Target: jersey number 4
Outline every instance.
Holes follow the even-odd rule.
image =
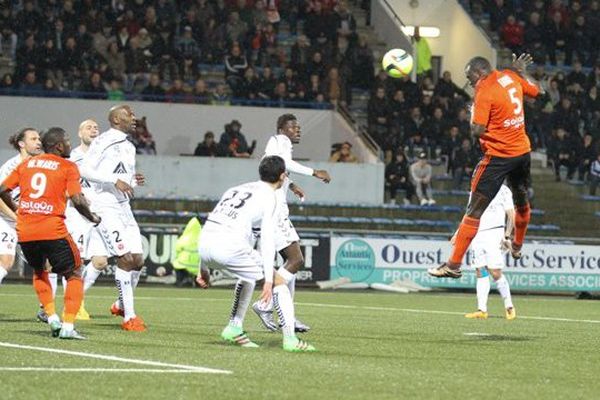
[[[509,88],[508,91],[509,96],[511,101],[511,103],[513,103],[515,107],[514,112],[515,115],[520,115],[522,112],[522,100],[518,97],[517,96],[517,88]]]
[[[33,175],[30,182],[30,186],[33,192],[28,196],[33,199],[37,199],[43,196],[46,189],[47,183],[47,178],[44,173],[38,172]]]
[[[244,206],[246,201],[252,197],[252,193],[246,192],[241,193],[237,191],[233,191],[231,197],[225,198],[221,200],[221,205],[229,204],[232,208],[238,209]],[[237,195],[241,194],[241,196]]]

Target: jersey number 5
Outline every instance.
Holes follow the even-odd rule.
[[[37,199],[41,197],[44,193],[47,185],[47,178],[44,173],[38,172],[33,175],[30,182],[30,186],[32,190],[32,192],[29,197],[33,199]]]
[[[517,89],[515,88],[510,88],[509,87],[508,92],[511,102],[515,105],[514,114],[516,115],[520,115],[522,111],[522,101],[517,96]]]

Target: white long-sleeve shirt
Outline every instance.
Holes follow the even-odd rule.
[[[4,181],[16,168],[19,164],[23,161],[20,154],[18,154],[11,158],[4,163],[0,168],[0,183],[4,182]],[[15,203],[19,203],[18,202],[20,195],[20,189],[21,188],[17,187],[11,191],[11,195]],[[14,226],[15,221],[9,218],[1,212],[0,214],[0,218],[4,219],[8,223]]]
[[[127,135],[119,130],[112,128],[97,137],[91,144],[80,168],[81,175],[92,184],[95,192],[93,210],[105,207],[117,207],[121,204],[129,202],[129,198],[115,187],[116,180],[120,180],[130,185],[135,186],[134,180],[136,160],[136,153],[135,146],[127,139]]]
[[[289,138],[283,134],[272,135],[268,141],[265,150],[265,156],[271,156],[275,155],[280,157],[285,161],[286,171],[308,176],[312,176],[314,172],[312,168],[304,166],[292,159],[293,144]],[[289,210],[287,204],[287,193],[292,180],[286,179],[282,188],[276,191],[277,200],[280,205],[282,215],[286,216],[289,215]]]
[[[590,173],[595,176],[600,177],[600,161],[598,160],[596,160],[592,162],[590,170]]]
[[[69,160],[73,162],[77,165],[79,169],[81,175],[81,170],[83,165],[84,159],[87,153],[83,151],[82,146],[80,145],[72,150],[70,155]],[[90,201],[93,197],[95,193],[94,189],[93,189],[92,185],[86,178],[82,177],[81,182],[82,191],[85,197]]]
[[[260,227],[261,235],[261,244],[260,249],[265,278],[267,282],[272,282],[275,256],[275,215],[277,207],[277,201],[274,189],[268,183],[257,181],[240,185],[229,189],[224,193],[219,202],[208,216],[202,232],[217,232],[227,238],[228,243],[247,243],[249,247],[254,247],[255,239],[252,231]]]

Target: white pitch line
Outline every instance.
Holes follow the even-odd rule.
[[[114,356],[90,353],[42,347],[23,345],[4,342],[0,342],[0,347],[12,348],[26,350],[30,350],[70,355],[87,358],[97,359],[142,365],[171,368],[201,373],[229,374],[233,371],[215,369],[195,366],[175,364],[166,363],[154,361],[125,358]]]
[[[466,332],[462,334],[466,336],[473,336],[482,337],[491,336],[491,335],[487,333],[471,332]]]
[[[149,373],[200,373],[201,371],[182,369],[154,369],[132,368],[131,369],[125,368],[62,368],[40,367],[0,367],[0,371],[12,372],[10,371],[19,372],[47,372],[51,373],[56,372],[116,372],[120,373],[124,372]]]
[[[413,309],[389,307],[365,306],[358,306],[337,304],[296,302],[295,305],[327,308],[350,309],[362,309],[364,310],[402,312],[428,314],[457,315],[464,315],[464,312],[459,312],[436,310]],[[230,302],[230,299],[218,299],[186,297],[164,297],[140,296],[135,298],[138,300],[161,301],[187,301],[218,302]],[[519,315],[517,319],[523,319],[547,321],[600,324],[600,320],[584,319],[575,319],[556,317],[530,316]],[[0,293],[0,296],[23,297],[31,297],[33,296],[22,294],[4,294]],[[85,298],[99,298],[114,299],[114,296],[90,295]],[[545,301],[543,298],[538,300]]]

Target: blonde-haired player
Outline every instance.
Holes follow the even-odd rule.
[[[503,185],[481,217],[479,229],[470,246],[473,257],[470,265],[476,269],[477,279],[476,287],[478,307],[476,312],[466,314],[465,318],[476,319],[487,319],[488,315],[487,304],[491,285],[489,276],[491,275],[504,302],[506,320],[512,320],[516,318],[516,311],[512,302],[509,283],[502,272],[505,262],[504,252],[510,248],[510,238],[514,227],[515,213],[512,191],[505,185]]]

